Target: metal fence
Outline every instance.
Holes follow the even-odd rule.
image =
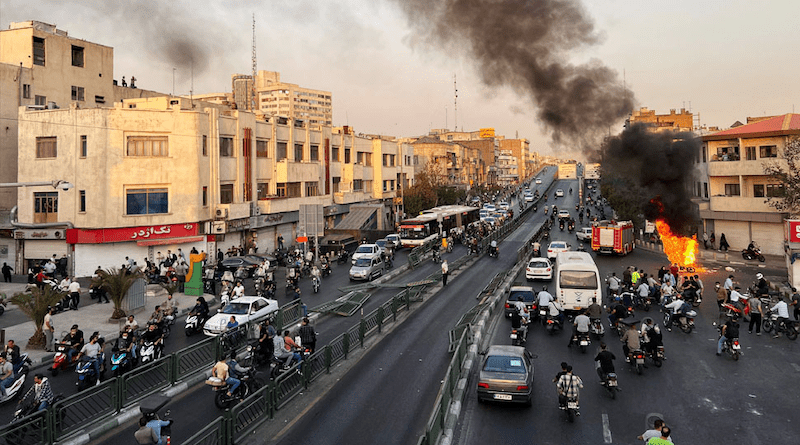
[[[122,308],[127,313],[131,313],[138,309],[145,307],[146,299],[145,300],[146,284],[146,280],[142,278],[139,278],[132,284],[123,300],[124,304]]]

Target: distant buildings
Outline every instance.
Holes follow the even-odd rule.
[[[683,131],[690,132],[694,130],[693,114],[682,108],[678,114],[675,109],[671,109],[669,115],[657,115],[654,111],[644,107],[637,111],[633,111],[631,115],[626,121],[625,128],[637,123],[643,123],[650,127],[654,131]]]

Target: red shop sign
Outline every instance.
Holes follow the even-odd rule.
[[[157,239],[176,238],[194,236],[199,234],[198,223],[186,223],[182,224],[160,225],[138,227],[99,229],[68,229],[66,235],[67,243],[72,244],[89,244],[140,241],[152,239]]]

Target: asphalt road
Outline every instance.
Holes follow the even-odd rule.
[[[737,363],[727,356],[715,357],[717,332],[712,323],[718,320],[718,311],[712,291],[714,281],[722,281],[731,272],[710,262],[705,272],[698,273],[706,286],[706,295],[695,321],[697,329],[688,335],[677,329],[663,333],[667,359],[660,369],[650,364],[640,377],[624,361],[621,345],[615,333],[607,331],[604,340],[617,358],[616,368],[621,391],[613,401],[604,388],[598,384],[593,359],[600,347],[596,339],[585,354],[567,346],[571,329],[549,337],[538,323],[532,327],[526,348],[536,357],[533,408],[495,404],[478,404],[475,393],[477,366],[470,375],[467,394],[453,443],[464,444],[510,443],[563,444],[641,443],[635,438],[645,430],[646,419],[650,413],[660,413],[672,429],[676,444],[720,444],[732,441],[750,444],[795,443],[800,429],[793,390],[800,375],[800,343],[748,333],[746,325],[740,325],[741,344],[745,353]],[[581,416],[572,424],[568,423],[563,412],[557,408],[555,384],[551,382],[563,360],[573,365],[575,374],[583,378],[584,386],[581,395]],[[620,276],[625,266],[632,265],[653,273],[667,262],[664,255],[638,249],[625,257],[600,256],[595,259],[603,278],[615,270]],[[499,315],[492,331],[492,344],[509,344],[510,322]],[[743,287],[750,284],[756,272],[772,275],[778,274],[751,264],[732,271]],[[651,316],[659,323],[663,317],[654,308],[648,312],[637,312],[635,319]],[[552,239],[575,239],[570,235],[555,231]],[[542,284],[536,283],[532,285],[537,292]],[[524,283],[524,275],[516,279]]]
[[[445,370],[450,360],[447,331],[452,328],[464,312],[476,304],[475,296],[497,272],[508,270],[516,264],[516,252],[545,218],[542,209],[500,244],[500,256],[496,259],[485,256],[459,275],[452,277],[447,286],[415,312],[397,329],[371,350],[317,403],[279,439],[278,444],[310,443],[319,444],[335,444],[416,443],[427,422]]]

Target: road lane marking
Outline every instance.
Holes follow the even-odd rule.
[[[602,416],[603,432],[604,442],[609,444],[612,443],[612,435],[610,429],[608,417],[607,413],[603,413]]]
[[[708,373],[709,377],[713,379],[716,378],[713,372],[708,364],[705,360],[700,360],[699,363],[704,370]]]
[[[799,365],[796,363],[790,363],[791,365],[795,370],[795,371],[800,372],[800,365]]]

